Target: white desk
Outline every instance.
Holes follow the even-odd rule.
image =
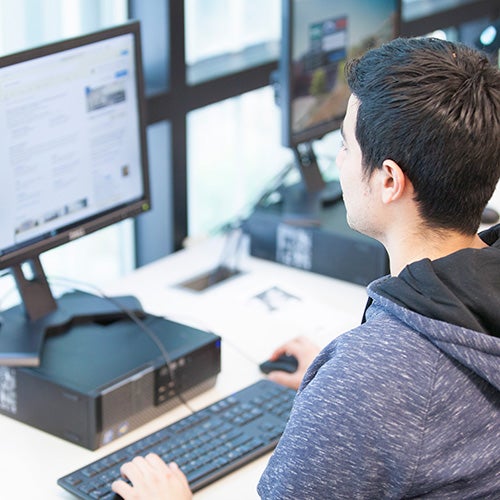
[[[213,240],[175,254],[138,270],[106,289],[109,294],[133,294],[139,298],[147,311],[215,332],[222,337],[222,371],[214,388],[191,400],[190,405],[195,409],[199,409],[253,382],[261,377],[257,364],[267,358],[271,351],[285,340],[300,334],[307,335],[321,344],[359,323],[367,296],[363,287],[244,256],[237,267],[244,272],[200,293],[176,286],[182,282],[215,267],[222,251],[222,240]],[[0,498],[11,499],[70,499],[74,497],[55,484],[58,478],[86,464],[187,415],[189,411],[183,407],[177,407],[142,427],[93,452],[75,445],[4,416],[0,416],[0,469],[1,473]],[[204,500],[232,498],[237,494],[240,500],[257,499],[256,485],[269,457],[265,456],[198,492],[194,497]],[[273,287],[277,287],[296,298],[280,304],[278,309],[271,311],[254,296]]]

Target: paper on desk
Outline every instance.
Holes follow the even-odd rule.
[[[227,306],[223,315],[213,316],[212,323],[215,330],[225,339],[235,344],[257,363],[267,359],[273,350],[288,340],[300,335],[306,336],[319,345],[324,346],[340,334],[359,324],[359,319],[354,319],[351,314],[347,314],[316,301],[301,297],[295,292],[276,285],[272,285],[261,290],[240,302],[236,300]]]

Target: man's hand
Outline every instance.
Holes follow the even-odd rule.
[[[192,495],[186,477],[175,463],[167,464],[156,454],[151,453],[144,457],[137,456],[131,461],[124,464],[121,468],[121,473],[124,478],[128,480],[131,484],[128,483],[123,480],[117,480],[112,485],[113,491],[119,495],[125,500],[192,500]]]
[[[273,371],[269,373],[268,378],[273,381],[296,390],[299,386],[308,367],[319,353],[321,349],[306,337],[300,336],[286,343],[275,350],[269,359],[274,361],[283,354],[295,356],[298,362],[298,369],[292,374],[282,371]]]

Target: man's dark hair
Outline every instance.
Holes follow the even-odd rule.
[[[350,61],[346,67],[346,76],[352,92],[360,102],[356,127],[356,137],[362,151],[364,172],[368,176],[388,158],[397,162],[414,186],[421,216],[430,227],[457,230],[464,234],[472,234],[477,231],[483,209],[492,195],[500,176],[500,71],[492,65],[484,55],[466,46],[431,38],[399,38],[370,51],[360,58]]]

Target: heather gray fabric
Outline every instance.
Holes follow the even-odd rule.
[[[288,426],[259,483],[258,492],[262,498],[305,500],[410,498],[463,499],[500,499],[500,325],[479,318],[479,323],[489,325],[489,334],[462,326],[458,317],[454,324],[429,317],[412,310],[408,301],[411,294],[406,290],[404,306],[387,295],[387,283],[398,278],[384,277],[368,286],[368,293],[373,301],[366,313],[366,322],[335,340],[324,349],[310,367],[298,392]],[[474,251],[475,269],[480,270],[482,254],[489,263],[478,275],[489,309],[495,309],[493,316],[500,310],[500,250],[497,227],[495,240],[491,240],[491,234],[483,239],[492,245],[490,249]],[[449,272],[458,274],[470,258],[470,253],[462,251],[461,260],[454,253]],[[426,271],[433,273],[433,266],[425,264]],[[446,262],[440,262],[440,269],[446,268]],[[492,254],[497,266],[491,267]],[[419,289],[416,293],[425,295],[425,290]]]

